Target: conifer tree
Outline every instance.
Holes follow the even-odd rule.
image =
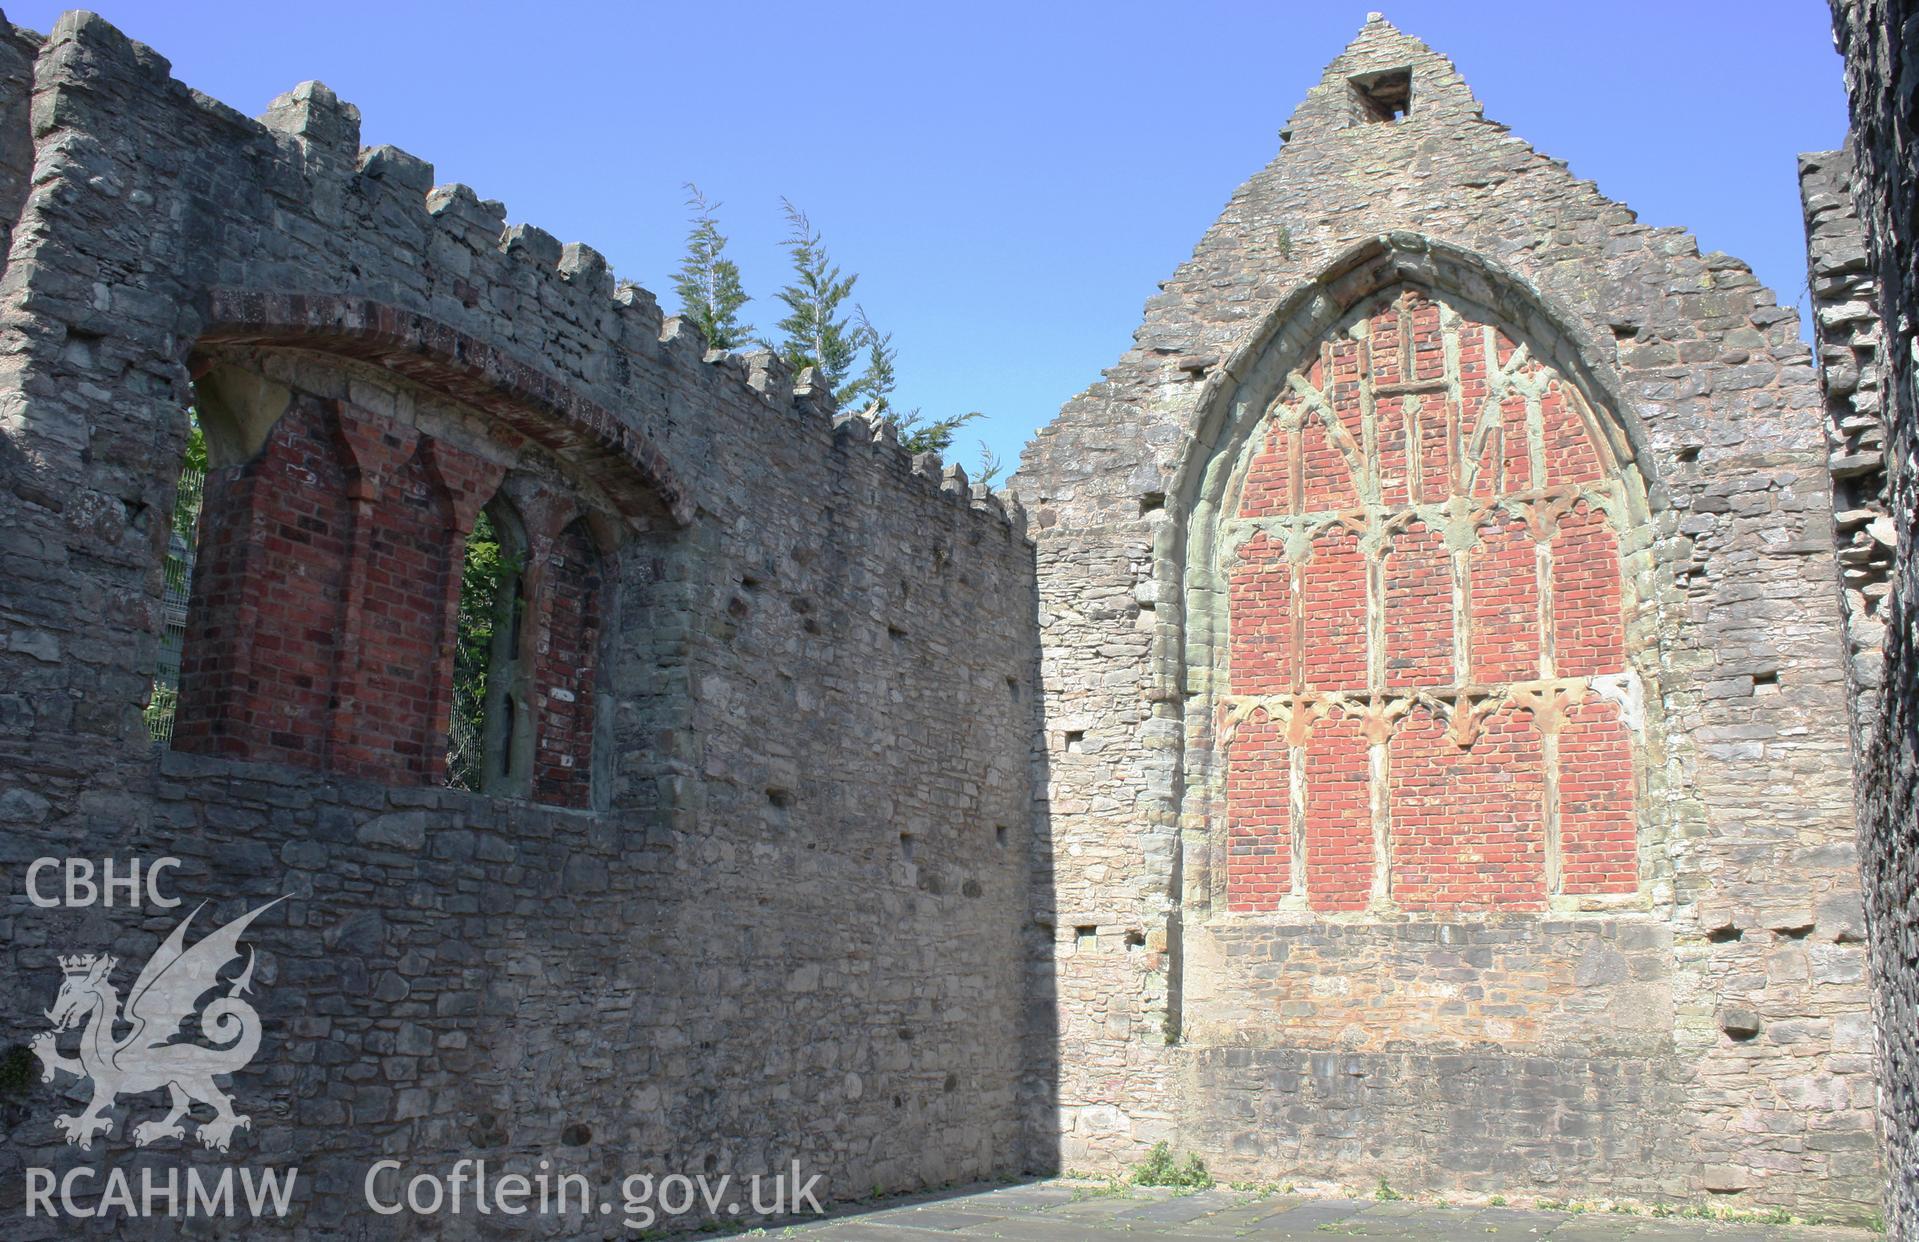
[[[882,415],[891,417],[892,412],[891,396],[897,382],[895,366],[897,351],[892,342],[892,333],[880,333],[870,322],[862,306],[855,305],[856,338],[867,351],[867,366],[853,387]]]
[[[978,411],[929,421],[918,407],[903,412],[892,405],[891,396],[896,384],[895,362],[897,355],[890,332],[882,333],[871,324],[862,307],[855,307],[856,330],[868,356],[867,368],[853,386],[871,402],[871,407],[895,427],[904,446],[915,453],[927,452],[942,453],[952,444],[959,427],[984,416]]]
[[[832,391],[840,410],[873,413],[894,425],[902,444],[914,453],[943,453],[952,445],[959,428],[984,416],[978,410],[938,419],[927,419],[918,408],[902,411],[893,405],[897,353],[891,333],[878,330],[857,303],[850,314],[843,311],[858,280],[858,273],[846,274],[832,261],[808,217],[788,199],[780,200],[791,231],[786,241],[794,279],[777,295],[789,312],[776,326],[784,336],[778,343],[762,341],[781,356],[795,372],[814,366]],[[988,481],[999,473],[998,462],[982,447],[982,469]],[[866,366],[857,376],[852,373],[863,352]]]
[[[867,396],[866,377],[848,378],[865,342],[864,333],[842,309],[858,279],[857,275],[844,275],[825,252],[820,234],[814,230],[807,216],[788,199],[780,200],[790,227],[789,238],[781,244],[788,249],[794,278],[777,296],[790,312],[775,326],[785,335],[777,345],[767,342],[796,372],[809,366],[817,368],[842,410],[853,410],[861,396]]]
[[[697,187],[689,182],[683,187],[690,193],[686,203],[693,217],[682,266],[673,276],[684,316],[698,325],[712,348],[733,349],[751,340],[754,328],[741,322],[738,314],[749,299],[743,289],[737,264],[723,256],[727,240],[719,231],[715,214],[720,204],[709,204]]]

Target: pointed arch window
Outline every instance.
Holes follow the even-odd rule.
[[[1285,379],[1229,483],[1218,542],[1228,600],[1221,738],[1225,760],[1225,897],[1230,910],[1541,910],[1559,899],[1632,895],[1639,888],[1633,736],[1619,529],[1623,493],[1580,392],[1527,346],[1471,308],[1416,287],[1375,294],[1333,327]]]

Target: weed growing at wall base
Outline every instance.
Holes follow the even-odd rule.
[[[1211,1188],[1216,1182],[1197,1153],[1189,1155],[1183,1164],[1177,1161],[1166,1142],[1162,1141],[1153,1147],[1144,1161],[1135,1167],[1130,1180],[1137,1186],[1161,1186],[1194,1190]]]

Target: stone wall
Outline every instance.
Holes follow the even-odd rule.
[[[1279,156],[1237,190],[1193,255],[1148,303],[1132,349],[1039,435],[1015,479],[1038,539],[1061,1036],[1060,1143],[1068,1166],[1123,1165],[1160,1138],[1202,1152],[1222,1175],[1578,1197],[1703,1199],[1864,1218],[1876,1208],[1879,1171],[1849,755],[1820,391],[1794,319],[1740,262],[1635,216],[1489,120],[1449,62],[1375,16],[1291,118]],[[1432,494],[1406,491],[1417,458]],[[1496,346],[1446,351],[1490,329]],[[1488,396],[1522,349],[1510,389]]]
[[[1855,349],[1876,340],[1877,398],[1884,412],[1886,479],[1874,489],[1887,506],[1887,535],[1890,590],[1885,610],[1883,691],[1875,705],[1871,683],[1861,681],[1855,705],[1859,725],[1861,849],[1879,1036],[1879,1062],[1889,1184],[1886,1213],[1893,1238],[1919,1238],[1919,834],[1915,830],[1914,782],[1919,770],[1919,657],[1914,648],[1914,601],[1919,599],[1919,563],[1913,555],[1919,494],[1919,359],[1914,352],[1915,323],[1919,316],[1919,236],[1915,236],[1919,151],[1911,104],[1919,79],[1919,13],[1901,0],[1833,0],[1836,43],[1844,58],[1851,105],[1851,186],[1871,263],[1859,264],[1832,243],[1849,213],[1826,196],[1836,195],[1844,166],[1833,165],[1807,195],[1814,295],[1827,304],[1844,293],[1828,275],[1848,274],[1858,286],[1846,300],[1855,304],[1873,283],[1880,318],[1876,330],[1842,302],[1820,344]],[[1856,384],[1842,353],[1824,367],[1830,404],[1869,397],[1862,372]],[[1810,157],[1823,171],[1827,157]]]
[[[1808,279],[1813,301],[1813,323],[1822,389],[1826,398],[1826,436],[1828,444],[1850,684],[1855,715],[1855,744],[1871,734],[1883,685],[1885,629],[1894,541],[1894,523],[1887,506],[1886,429],[1880,382],[1881,336],[1876,287],[1851,186],[1854,165],[1848,150],[1800,155],[1799,174],[1808,235]]]
[[[1038,707],[1032,552],[1017,512],[860,418],[837,417],[820,385],[765,356],[721,356],[583,245],[563,245],[399,150],[359,148],[357,112],[311,83],[251,121],[171,80],[165,60],[88,14],[71,14],[48,36],[0,34],[0,212],[10,229],[0,302],[0,852],[7,878],[0,1025],[24,1043],[62,981],[55,955],[111,950],[129,979],[186,909],[210,901],[201,925],[286,894],[248,933],[266,1042],[232,1089],[253,1122],[228,1157],[169,1139],[135,1152],[126,1128],[161,1106],[155,1096],[123,1100],[114,1134],[82,1153],[53,1128],[73,1086],[32,1086],[1,1103],[0,1205],[12,1236],[58,1236],[61,1223],[21,1219],[23,1166],[274,1163],[301,1167],[296,1224],[317,1233],[358,1218],[365,1167],[388,1153],[421,1172],[467,1157],[579,1169],[605,1190],[631,1171],[750,1174],[801,1165],[835,1198],[1050,1165],[1052,1128],[1028,1121],[1049,1098],[1055,1045],[1029,911],[1049,905],[1032,747]],[[446,577],[494,479],[526,520],[548,587],[530,582],[539,737],[528,800],[443,787]],[[214,465],[212,539],[247,548],[225,588],[209,568],[189,623],[215,674],[244,657],[255,671],[192,710],[180,746],[156,751],[142,719],[159,643],[162,564],[191,403],[213,431],[217,411],[246,406],[257,440]],[[20,879],[39,857],[183,859],[166,883],[183,910],[38,909]],[[303,532],[330,546],[307,557],[273,543]],[[420,1228],[465,1237],[471,1221],[439,1216]],[[600,1236],[577,1217],[556,1232]]]
[[[1868,451],[1871,333],[1832,160],[1805,164],[1826,401],[1793,319],[1738,261],[1651,226],[1489,120],[1448,61],[1375,17],[1297,109],[1277,159],[1249,181],[1148,309],[1133,348],[1034,442],[1008,501],[920,458],[767,355],[721,355],[583,245],[564,245],[395,148],[360,149],[356,111],[310,83],[248,120],[173,81],[161,56],[80,13],[46,36],[0,29],[0,861],[7,875],[0,1023],[27,1038],[78,950],[143,962],[183,911],[34,907],[19,882],[34,857],[183,859],[166,886],[219,919],[285,895],[249,932],[267,1041],[233,1088],[252,1129],[192,1162],[300,1165],[295,1226],[320,1234],[357,1214],[366,1165],[387,1153],[424,1172],[470,1157],[581,1168],[605,1191],[627,1172],[819,1172],[834,1197],[1055,1166],[1116,1168],[1164,1138],[1233,1177],[1760,1206],[1863,1219],[1881,1185],[1845,678],[1867,722],[1883,541],[1865,475],[1827,467]],[[483,505],[509,501],[527,537],[522,766],[486,793],[444,787],[452,569]],[[1894,1173],[1912,1160],[1909,806],[1912,675],[1900,618],[1910,555],[1891,570],[1885,711],[1860,781]],[[1874,0],[1838,10],[1859,104],[1860,195],[1893,338],[1908,333],[1910,142],[1891,106],[1899,13]],[[163,567],[190,405],[217,441],[177,745],[155,750],[144,721],[162,630]],[[143,1097],[90,1152],[64,1146],[51,1118],[81,1102],[66,1085],[0,1096],[0,1213],[19,1214],[23,1167],[177,1166],[183,1147],[132,1148]],[[1904,348],[1887,350],[1889,512],[1910,548],[1912,376]]]

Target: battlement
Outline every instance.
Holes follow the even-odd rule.
[[[128,855],[163,837],[182,892],[215,900],[296,895],[255,931],[264,963],[299,983],[260,1004],[264,1023],[350,1046],[376,1077],[314,1079],[288,1061],[256,1072],[299,1103],[271,1140],[333,1186],[355,1185],[365,1120],[422,1161],[449,1165],[472,1142],[557,1151],[589,1133],[625,1167],[696,1168],[736,1157],[741,1134],[774,1166],[796,1159],[844,1190],[1002,1176],[1052,1159],[1026,1142],[1053,1050],[1027,997],[1040,796],[1032,755],[1040,693],[1033,551],[1018,503],[903,445],[891,423],[837,408],[828,384],[763,350],[722,352],[584,243],[563,241],[395,146],[362,147],[359,111],[318,81],[297,85],[253,120],[174,81],[167,61],[91,14],[70,13],[44,39],[0,26],[0,347],[8,356],[0,446],[1,582],[9,584],[0,701],[86,704],[80,712],[8,714],[1,831],[54,855]],[[45,1008],[37,984],[58,965],[21,938],[0,1001],[8,1022]],[[360,1209],[350,1195],[318,1192],[305,1220],[324,1231]],[[191,408],[205,436],[205,475],[183,471]],[[733,1088],[793,1066],[786,1099]],[[506,1015],[566,1011],[557,1036]],[[411,1011],[426,1048],[391,1031]],[[887,1045],[846,1038],[853,1014]],[[72,1160],[55,1135],[33,1159]],[[932,961],[958,982],[929,991]]]
[[[44,39],[21,32],[41,50],[34,89],[93,99],[98,106],[117,110],[114,98],[92,94],[95,80],[137,82],[177,112],[164,127],[147,122],[157,140],[191,147],[195,161],[224,165],[203,180],[221,199],[201,199],[191,178],[180,185],[198,211],[221,216],[228,251],[253,241],[253,253],[194,256],[194,266],[221,268],[221,286],[267,293],[362,295],[487,342],[607,410],[673,458],[681,440],[695,443],[722,429],[664,425],[638,396],[636,370],[656,370],[743,398],[789,421],[788,431],[841,447],[870,446],[873,463],[896,476],[932,482],[914,490],[956,501],[1015,532],[1018,505],[1005,494],[974,495],[961,474],[901,461],[887,434],[847,435],[830,391],[763,350],[714,351],[695,324],[663,316],[655,295],[633,282],[619,280],[601,252],[582,242],[565,243],[532,223],[510,223],[506,205],[459,183],[436,184],[432,163],[392,145],[360,146],[360,111],[318,80],[304,82],[271,101],[260,118],[251,118],[176,81],[167,60],[90,12],[71,12]],[[95,134],[84,145],[108,160],[131,153]],[[255,235],[233,238],[235,223],[252,213]],[[182,339],[194,339],[191,320],[181,324]]]
[[[1476,1195],[1539,1193],[1864,1217],[1880,1180],[1844,680],[1874,672],[1881,588],[1910,576],[1879,479],[1912,420],[1875,418],[1894,394],[1838,162],[1806,164],[1825,403],[1793,318],[1739,261],[1635,215],[1486,117],[1450,60],[1374,14],[1295,110],[1283,151],[1248,181],[1148,307],[1131,349],[1028,448],[1014,496],[986,488],[763,348],[724,352],[582,242],[564,242],[395,146],[362,147],[359,111],[318,81],[295,86],[253,120],[178,83],[164,58],[82,12],[42,37],[0,26],[0,855],[120,859],[164,849],[175,892],[256,909],[263,1058],[233,1078],[260,1121],[244,1140],[309,1172],[301,1229],[352,1232],[372,1137],[409,1168],[554,1151],[604,1169],[806,1168],[839,1196],[1135,1162],[1162,1141],[1200,1154],[1224,1180],[1361,1182]],[[0,1025],[31,1030],[78,949],[131,949],[79,938],[115,913],[45,911],[12,894]],[[35,1168],[87,1162],[43,1117],[41,1093],[10,1136]],[[206,470],[183,469],[193,414]]]

